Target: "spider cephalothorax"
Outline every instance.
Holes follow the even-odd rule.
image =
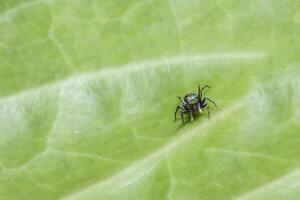
[[[214,101],[207,97],[204,97],[203,94],[204,89],[209,88],[208,84],[201,88],[198,84],[198,94],[193,93],[189,93],[184,96],[183,98],[179,96],[178,95],[178,99],[181,101],[180,105],[177,106],[175,113],[175,122],[176,120],[176,116],[179,109],[181,109],[181,116],[183,123],[185,123],[184,118],[184,114],[189,114],[191,122],[192,120],[193,122],[193,114],[196,113],[202,113],[204,108],[207,108],[208,118],[210,118],[210,108],[207,102],[207,101],[211,102],[217,109],[217,107]]]

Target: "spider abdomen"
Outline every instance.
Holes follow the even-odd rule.
[[[192,112],[199,112],[198,105],[196,104],[192,104],[194,105],[191,105]]]

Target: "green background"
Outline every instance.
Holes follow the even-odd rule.
[[[300,195],[300,7],[299,0],[255,0],[251,1],[223,0],[72,0],[0,0],[0,199],[44,200],[51,199],[113,200],[150,199],[186,200],[207,199],[248,199],[297,200]],[[182,126],[180,120],[173,122],[175,108],[178,103],[176,96],[197,90],[197,83],[212,85],[205,94],[217,102],[219,109],[212,109],[210,121],[205,114],[197,118],[195,122]]]

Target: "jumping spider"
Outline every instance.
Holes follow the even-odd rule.
[[[189,93],[184,96],[183,98],[179,96],[177,96],[181,103],[177,107],[175,113],[175,120],[173,121],[176,121],[176,118],[178,110],[181,109],[181,111],[180,113],[183,124],[185,123],[184,118],[184,114],[187,113],[188,113],[190,117],[190,121],[194,121],[193,114],[198,112],[200,113],[203,113],[203,109],[206,107],[208,115],[208,118],[210,118],[210,108],[207,102],[206,101],[212,102],[211,103],[217,108],[217,106],[214,101],[207,97],[205,97],[203,96],[203,92],[206,88],[210,88],[210,86],[206,85],[203,87],[201,89],[199,83],[198,85],[198,94],[193,93]]]

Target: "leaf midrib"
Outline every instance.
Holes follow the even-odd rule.
[[[130,71],[140,71],[154,69],[161,66],[168,67],[172,67],[179,64],[189,63],[189,62],[193,63],[201,61],[203,62],[207,61],[222,60],[232,60],[243,59],[247,60],[258,59],[262,59],[267,57],[266,53],[255,51],[242,51],[240,52],[214,53],[207,54],[201,53],[197,53],[190,55],[183,55],[185,54],[170,56],[172,57],[165,57],[156,59],[152,59],[140,61],[129,63],[123,65],[107,66],[100,69],[94,71],[84,72],[80,74],[72,74],[64,79],[54,82],[49,82],[36,87],[31,88],[19,91],[10,95],[0,97],[0,103],[11,100],[12,98],[16,98],[33,94],[44,90],[48,88],[53,87],[60,86],[73,81],[77,79],[80,80],[92,79],[92,78],[108,74],[115,73],[124,73]]]
[[[184,131],[178,136],[154,152],[150,154],[144,158],[133,163],[122,170],[103,180],[97,181],[85,187],[78,191],[74,191],[60,198],[60,199],[65,200],[72,199],[77,196],[85,193],[94,188],[100,187],[104,185],[108,184],[123,177],[131,174],[141,168],[149,165],[160,158],[168,158],[168,154],[179,146],[184,144],[194,138],[194,136],[199,135],[203,136],[207,135],[207,132],[199,132],[202,130],[208,128],[213,125],[220,120],[226,118],[234,112],[246,106],[247,101],[250,96],[246,96],[237,101],[230,107],[214,116],[214,118],[206,121],[198,126]],[[299,164],[300,161],[296,160],[290,160],[279,158],[269,155],[259,153],[245,152],[236,152],[229,150],[218,149],[210,148],[213,150],[217,150],[224,151],[227,153],[234,152],[234,154],[251,156],[269,160],[274,160],[280,162],[289,162],[293,164]],[[269,181],[255,189],[245,193],[242,197],[248,195],[248,193],[252,193],[271,184],[275,181]],[[280,181],[281,179],[298,170],[299,168],[278,178],[276,182]],[[237,199],[241,199],[238,196]],[[209,149],[203,149],[206,150],[211,150]]]
[[[107,179],[97,181],[78,191],[71,192],[60,199],[72,199],[72,197],[79,195],[95,187],[99,187],[100,185],[104,185],[117,179],[130,174],[135,171],[139,168],[144,166],[148,166],[148,164],[162,157],[167,156],[169,152],[188,141],[198,134],[205,136],[207,134],[201,134],[200,130],[207,128],[211,126],[220,119],[224,118],[239,109],[243,107],[246,101],[247,97],[245,97],[234,103],[235,104],[223,111],[217,114],[212,120],[208,120],[193,129],[189,129],[183,132],[168,143],[163,146],[156,151],[150,154],[144,158],[133,163],[124,169],[107,178]]]

